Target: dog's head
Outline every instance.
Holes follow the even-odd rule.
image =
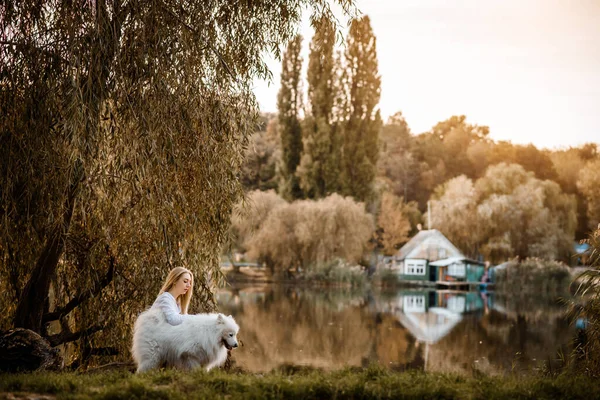
[[[233,348],[238,348],[238,343],[237,334],[239,330],[239,327],[231,315],[229,316],[225,316],[222,314],[218,314],[217,319],[217,325],[221,330],[221,336],[223,345],[229,350]]]

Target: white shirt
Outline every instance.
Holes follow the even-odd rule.
[[[158,296],[155,301],[151,307],[151,309],[157,308],[163,311],[167,322],[172,325],[178,325],[182,323],[185,316],[181,314],[181,310],[175,298],[168,292],[164,292]]]

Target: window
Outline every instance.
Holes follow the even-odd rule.
[[[425,296],[419,295],[408,295],[404,297],[404,301],[403,308],[404,312],[425,312]]]
[[[465,275],[465,265],[461,263],[454,263],[448,266],[448,275],[460,277],[464,277]]]
[[[447,305],[447,309],[454,312],[461,313],[465,311],[466,302],[466,298],[462,296],[453,296],[448,299]]]
[[[406,260],[405,263],[405,274],[408,275],[425,275],[426,269],[426,265],[427,261],[425,260]]]

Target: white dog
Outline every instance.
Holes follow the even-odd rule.
[[[199,314],[187,316],[180,325],[170,325],[165,319],[163,312],[157,309],[150,309],[139,315],[134,327],[132,354],[137,366],[138,373],[158,367],[164,364],[186,370],[202,366],[209,370],[214,367],[223,365],[227,358],[227,351],[238,346],[237,334],[240,328],[231,316],[225,316],[221,314]]]

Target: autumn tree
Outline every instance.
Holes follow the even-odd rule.
[[[501,163],[488,168],[484,176],[475,182],[464,176],[457,177],[436,188],[431,204],[433,227],[440,230],[464,252],[474,258],[480,253],[496,263],[517,256],[521,259],[528,257],[537,257],[547,259],[567,259],[570,254],[576,227],[576,205],[574,196],[564,193],[558,184],[549,180],[538,180],[532,172],[526,171],[521,165]]]
[[[436,188],[430,205],[431,209],[431,221],[432,227],[439,230],[462,251],[470,257],[476,258],[478,254],[478,247],[481,233],[480,230],[482,223],[477,217],[478,196],[472,180],[462,175],[448,181],[442,185]]]
[[[238,250],[246,251],[252,236],[257,234],[260,228],[271,212],[279,207],[287,204],[285,200],[272,190],[265,191],[255,190],[248,193],[246,197],[239,202],[233,209],[231,220],[232,220],[231,227],[234,238],[234,244]]]
[[[346,103],[342,112],[343,151],[342,158],[343,193],[362,201],[368,200],[373,194],[372,184],[376,175],[376,168],[378,152],[378,133],[381,126],[380,112],[377,108],[380,98],[381,79],[378,73],[376,38],[371,27],[370,19],[367,15],[361,18],[353,20],[348,34],[344,62],[344,71],[342,81]]]
[[[209,2],[195,0],[179,3],[150,0],[142,2],[127,0],[83,2],[59,2],[39,0],[7,0],[0,6],[0,161],[0,301],[1,307],[0,328],[27,327],[47,337],[54,346],[79,340],[73,354],[80,362],[95,354],[120,354],[124,359],[133,318],[152,301],[171,266],[186,266],[195,273],[196,289],[192,311],[213,309],[212,287],[224,281],[218,262],[227,235],[231,210],[242,194],[238,176],[248,136],[253,132],[257,106],[252,90],[252,80],[271,76],[261,56],[290,41],[305,5],[313,8],[313,18],[331,14],[327,4],[319,0],[284,1],[277,4],[233,1]],[[52,321],[58,329],[51,333],[47,328]],[[348,12],[349,2],[338,2]]]
[[[309,64],[307,73],[308,95],[307,113],[304,121],[303,136],[303,152],[300,165],[297,172],[302,189],[308,198],[321,198],[340,189],[340,173],[341,147],[339,127],[334,119],[333,110],[338,83],[334,59],[334,48],[336,40],[336,29],[330,20],[323,18],[316,23],[314,35],[310,44]]]
[[[380,230],[379,235],[384,254],[389,255],[393,255],[401,245],[408,241],[409,237],[408,235],[411,230],[411,224],[409,218],[404,212],[404,199],[400,198],[389,192],[383,192],[381,199],[381,203],[377,220],[377,225]]]
[[[480,178],[475,184],[478,198],[477,215],[478,219],[486,222],[481,224],[482,252],[494,260],[500,260],[518,255],[521,259],[528,257],[537,257],[549,259],[567,258],[571,252],[576,226],[576,205],[574,197],[563,192],[557,183],[547,180],[542,181],[518,164],[507,164],[501,163],[488,168],[484,177]]]
[[[271,270],[275,273],[282,273],[292,267],[311,268],[317,264],[338,258],[354,263],[358,262],[369,248],[369,240],[373,234],[374,228],[373,217],[365,211],[365,206],[349,197],[342,197],[336,193],[319,200],[298,200],[292,203],[275,208],[262,223],[258,232],[250,238],[247,245],[249,257],[269,260]]]
[[[299,164],[302,151],[302,132],[300,120],[300,113],[302,106],[301,81],[302,58],[300,54],[302,45],[302,35],[296,35],[288,44],[282,61],[281,84],[277,100],[277,104],[281,145],[281,162],[279,170],[280,178],[279,192],[287,199],[293,199],[300,198],[302,194],[296,171]]]
[[[386,181],[394,194],[401,197],[406,201],[415,199],[415,191],[419,178],[421,165],[413,154],[414,146],[414,140],[407,123],[401,112],[397,112],[389,118],[388,122],[382,128],[379,137],[379,153],[377,165],[378,171],[378,175]]]
[[[526,146],[515,146],[515,162],[521,165],[525,170],[534,172],[535,176],[539,179],[544,180],[548,179],[555,180],[557,179],[557,173],[554,167],[554,165],[547,151],[538,150],[534,145],[530,144]]]
[[[598,224],[600,224],[600,158],[592,161],[587,162],[584,168],[580,171],[580,175],[577,182],[577,186],[587,201],[587,208],[588,226],[591,231],[598,228]]]
[[[280,163],[281,157],[281,149],[277,118],[275,117],[266,122],[254,133],[250,136],[248,146],[245,152],[244,161],[242,165],[240,179],[245,191],[277,189],[278,185],[277,176],[277,167]]]

